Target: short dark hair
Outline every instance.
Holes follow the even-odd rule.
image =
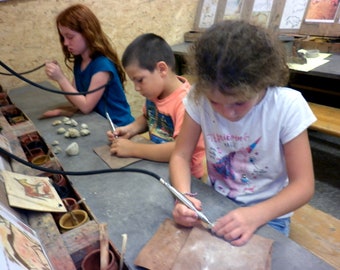
[[[152,72],[155,68],[158,62],[163,61],[173,70],[175,70],[175,66],[176,64],[174,54],[169,44],[161,37],[155,34],[151,33],[147,33],[139,36],[128,45],[123,54],[122,59],[122,63],[124,67],[133,64],[138,64],[139,67],[146,69]]]

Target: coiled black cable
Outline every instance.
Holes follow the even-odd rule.
[[[107,83],[92,90],[88,90],[87,92],[78,92],[74,93],[66,92],[54,89],[49,88],[36,83],[24,77],[20,74],[16,72],[9,67],[1,61],[0,62],[0,66],[1,66],[15,76],[29,84],[36,87],[46,91],[58,94],[67,95],[80,95],[89,94],[100,90],[107,86],[110,83]]]
[[[43,64],[39,66],[30,70],[23,72],[17,73],[21,75],[22,75],[26,74],[31,73],[45,66],[45,64]],[[14,74],[10,73],[6,73],[0,72],[0,75],[9,76],[14,76]]]
[[[107,169],[98,170],[84,171],[69,171],[57,170],[38,166],[20,158],[4,149],[4,148],[0,147],[0,154],[2,154],[10,158],[15,160],[24,165],[32,168],[38,170],[54,174],[69,175],[79,175],[77,176],[90,175],[107,173],[126,172],[140,173],[148,175],[160,181],[162,178],[158,175],[150,171],[142,169],[134,168],[127,168],[111,169],[113,168]]]

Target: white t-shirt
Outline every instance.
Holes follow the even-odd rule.
[[[232,122],[224,118],[213,110],[209,102],[205,97],[201,97],[197,103],[191,97],[191,93],[184,101],[186,110],[193,120],[200,124],[204,135],[209,182],[217,191],[242,205],[250,205],[267,199],[275,195],[287,185],[288,180],[283,150],[283,145],[297,136],[317,119],[314,115],[300,92],[289,88],[279,87],[272,87],[267,89],[265,97],[240,120],[236,122]]]

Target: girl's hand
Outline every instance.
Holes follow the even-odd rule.
[[[240,207],[230,212],[216,221],[212,230],[216,235],[222,237],[233,245],[236,246],[241,246],[247,243],[250,239],[258,227],[262,225],[261,217],[250,207]]]
[[[57,82],[65,77],[58,63],[59,62],[53,61],[47,61],[45,64],[45,72],[48,77],[53,80],[57,81]]]
[[[180,202],[176,202],[172,213],[173,215],[174,221],[178,224],[179,224],[186,227],[192,227],[198,224],[200,224],[200,221],[196,213]],[[196,209],[200,211],[202,210],[201,203],[198,199],[192,197],[188,197],[189,200],[195,205]]]

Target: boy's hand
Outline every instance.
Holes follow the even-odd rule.
[[[112,130],[107,131],[107,135],[109,142],[113,142],[115,140],[119,137],[120,138],[124,138],[129,139],[131,136],[129,130],[126,126],[122,126],[124,127],[120,127],[116,128],[115,132],[112,132]]]
[[[127,139],[120,137],[112,140],[112,143],[110,149],[111,154],[115,155],[119,157],[131,157],[135,156],[134,152],[136,149],[136,143],[133,142],[128,139]]]

